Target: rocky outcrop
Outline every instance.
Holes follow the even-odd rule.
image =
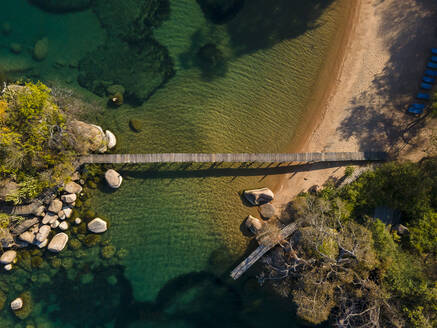
[[[49,206],[48,209],[49,211],[53,213],[57,213],[61,210],[63,205],[62,201],[58,199],[55,199],[51,201]]]
[[[275,208],[272,204],[268,203],[267,203],[260,206],[259,209],[261,215],[264,219],[268,219],[274,216],[275,214]]]
[[[12,235],[9,231],[5,230],[1,231],[0,232],[0,244],[2,248],[7,248],[11,247],[14,243],[14,239]]]
[[[10,179],[6,179],[4,180],[0,180],[0,201],[5,201],[7,195],[12,194],[18,190],[19,185]]]
[[[0,263],[3,264],[8,264],[13,263],[17,255],[16,251],[12,250],[8,250],[1,255],[0,259]]]
[[[28,230],[33,226],[39,222],[39,219],[37,218],[33,218],[24,221],[19,224],[11,229],[11,232],[14,234],[18,235]]]
[[[78,194],[82,191],[82,187],[78,184],[72,181],[70,181],[64,186],[64,190],[66,193],[73,194]]]
[[[245,223],[246,227],[254,234],[258,234],[261,230],[263,227],[263,222],[260,220],[250,215],[249,215],[246,220]]]
[[[48,245],[48,249],[49,251],[57,253],[63,250],[65,247],[68,241],[68,235],[62,232],[63,233],[59,233],[54,236]]]
[[[273,200],[274,199],[274,195],[272,191],[270,189],[266,188],[259,188],[261,189],[257,189],[244,191],[244,197],[253,205],[261,205],[269,202]]]
[[[102,233],[106,231],[107,229],[107,223],[103,220],[99,218],[96,218],[94,219],[88,223],[87,227],[90,232],[97,233]]]
[[[115,189],[120,187],[122,182],[122,178],[120,174],[114,170],[112,169],[110,169],[105,172],[105,179],[110,187]]]
[[[84,154],[92,152],[99,152],[101,153],[107,151],[107,143],[106,136],[101,127],[76,120],[74,120],[68,125],[67,129],[74,140],[73,145],[74,149],[78,152]]]

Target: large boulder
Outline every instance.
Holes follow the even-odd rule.
[[[51,201],[49,206],[48,209],[49,211],[53,213],[57,213],[61,210],[63,205],[62,201],[58,199],[55,199]]]
[[[82,187],[78,184],[72,181],[69,181],[64,187],[64,191],[70,194],[77,194],[81,192],[82,191]]]
[[[249,215],[246,220],[245,223],[246,227],[253,233],[256,234],[260,232],[263,227],[263,225],[264,223],[260,220],[250,215]]]
[[[17,298],[13,300],[10,305],[11,309],[15,311],[18,310],[20,310],[23,306],[23,300],[21,298]]]
[[[0,263],[3,264],[8,264],[13,263],[17,255],[16,251],[12,250],[8,250],[1,255],[0,259]]]
[[[20,240],[21,240],[27,243],[32,244],[34,243],[35,239],[35,234],[31,231],[25,231],[25,232],[19,235]]]
[[[112,169],[108,169],[105,174],[105,178],[107,182],[110,187],[115,189],[120,187],[122,182],[122,177],[119,173]]]
[[[244,191],[244,197],[253,205],[261,205],[269,202],[273,200],[274,199],[274,195],[273,193],[270,189],[266,188],[259,188],[261,189],[257,189]]]
[[[64,249],[68,241],[68,235],[62,232],[55,235],[50,242],[48,246],[48,250],[52,252],[58,253]]]
[[[69,124],[67,128],[69,132],[73,139],[73,146],[77,152],[84,154],[92,152],[99,152],[101,153],[107,151],[107,143],[106,136],[101,127],[76,120],[72,120]]]
[[[96,218],[89,222],[87,226],[88,230],[94,233],[102,233],[106,231],[107,229],[107,223],[103,220],[99,218]]]

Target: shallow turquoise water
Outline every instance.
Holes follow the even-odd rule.
[[[321,11],[316,23],[301,30],[304,24],[291,13],[301,9],[290,1],[275,1],[271,5],[256,0],[229,24],[215,25],[207,21],[195,0],[172,0],[170,18],[154,31],[154,37],[167,48],[174,63],[176,75],[139,107],[124,105],[116,109],[104,106],[106,101],[79,87],[76,81],[77,68],[58,64],[75,62],[104,42],[106,35],[92,11],[64,14],[48,14],[22,0],[3,3],[0,22],[9,21],[12,32],[1,36],[0,63],[6,71],[15,69],[15,76],[39,79],[56,87],[71,89],[93,105],[81,114],[86,119],[100,124],[118,135],[117,152],[274,152],[286,149],[295,136],[296,126],[301,119],[333,34],[338,27],[345,1],[339,1]],[[225,165],[218,171],[206,165],[185,167],[174,165],[117,167],[125,181],[119,190],[112,192],[101,186],[93,194],[93,205],[99,215],[107,217],[112,224],[106,236],[118,249],[125,248],[129,254],[122,260],[102,261],[97,249],[86,249],[89,255],[78,258],[73,251],[62,256],[73,259],[73,268],[56,270],[48,266],[9,278],[17,283],[8,297],[30,287],[35,304],[33,314],[25,323],[45,327],[205,327],[263,327],[267,325],[299,326],[293,315],[291,302],[277,297],[257,287],[253,271],[236,283],[228,279],[229,271],[242,257],[250,241],[240,230],[240,224],[248,214],[257,215],[256,210],[243,205],[238,194],[242,189],[265,186],[267,180],[260,172],[236,171],[238,165]],[[212,42],[218,46],[226,58],[226,73],[207,80],[196,64],[196,46]],[[42,62],[33,61],[30,54],[34,42],[45,35],[49,38],[49,56]],[[142,122],[142,131],[138,134],[129,129],[129,118],[136,118]],[[24,48],[20,55],[11,54],[8,48],[11,42],[19,42]],[[45,270],[51,278],[43,284],[31,284],[40,280]],[[5,323],[12,320],[9,310],[4,309]],[[17,67],[29,67],[34,69],[17,73]],[[294,29],[284,27],[289,20]],[[262,28],[258,33],[250,30],[256,27]]]

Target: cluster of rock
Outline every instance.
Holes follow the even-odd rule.
[[[274,198],[274,193],[270,189],[266,188],[259,188],[261,189],[248,190],[244,191],[243,195],[248,202],[252,205],[258,207],[260,214],[263,219],[267,220],[275,216],[276,210],[274,206],[271,202]],[[249,215],[245,222],[246,228],[254,234],[257,235],[263,228],[265,224],[263,221],[250,215]]]
[[[10,228],[8,236],[3,235],[1,239],[3,248],[20,248],[32,245],[41,248],[47,247],[48,251],[56,253],[60,252],[64,249],[68,242],[68,236],[64,231],[69,230],[69,225],[66,219],[70,219],[73,213],[73,208],[82,191],[80,176],[76,173],[73,177],[74,181],[70,181],[64,185],[62,193],[56,197],[46,202],[46,204],[36,207],[32,213],[33,217],[29,218]],[[4,265],[5,270],[11,270],[17,258],[17,252],[11,249],[4,252],[0,258],[0,264]],[[93,233],[104,233],[107,229],[107,223],[98,217],[89,222],[87,226],[89,231]],[[74,224],[81,224],[82,220],[75,217]]]

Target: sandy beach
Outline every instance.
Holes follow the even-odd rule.
[[[328,94],[318,109],[317,119],[313,123],[314,128],[307,132],[298,142],[298,146],[292,147],[294,151],[306,152],[333,151],[361,151],[384,150],[401,159],[417,160],[426,155],[429,149],[427,141],[435,123],[429,119],[419,120],[406,114],[406,109],[416,93],[432,47],[437,45],[435,26],[437,4],[431,0],[410,0],[406,1],[388,0],[352,0],[358,2],[350,15],[348,29],[344,31],[343,40],[339,46],[344,49],[332,49],[338,56],[336,70],[330,77],[332,81]],[[293,172],[270,182],[276,196],[274,203],[278,208],[282,208],[297,194],[315,185],[321,186],[330,177],[338,178],[343,176],[344,167],[328,167],[321,165],[314,165],[314,169]]]

